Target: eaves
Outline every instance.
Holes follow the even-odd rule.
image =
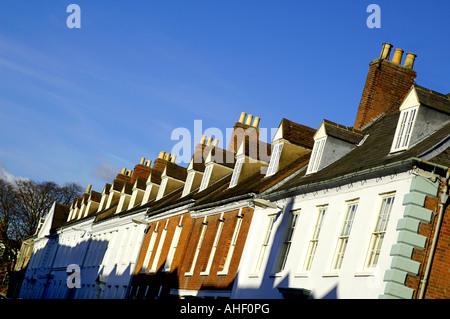
[[[299,185],[290,189],[277,191],[270,193],[260,194],[257,198],[276,200],[297,195],[339,186],[371,178],[382,177],[403,172],[418,166],[423,167],[428,167],[428,169],[439,170],[439,174],[444,174],[448,169],[447,167],[429,162],[423,160],[412,156],[411,158],[400,161],[355,172],[350,173],[333,178]]]

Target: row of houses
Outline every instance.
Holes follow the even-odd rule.
[[[202,136],[186,168],[175,163],[175,156],[162,151],[153,163],[145,158],[131,170],[124,169],[100,193],[89,188],[69,207],[55,203],[33,237],[23,243],[15,270],[22,273],[11,287],[11,294],[19,298],[58,299],[259,298],[450,298],[450,221],[448,205],[450,109],[450,94],[441,94],[416,84],[413,67],[416,56],[409,52],[401,65],[403,50],[396,48],[391,61],[392,44],[384,43],[379,57],[371,62],[354,125],[349,127],[324,119],[316,129],[283,118],[270,144],[260,140],[259,118],[243,113],[235,124],[227,149],[218,148],[218,140]]]

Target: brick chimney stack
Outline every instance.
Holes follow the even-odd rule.
[[[133,172],[133,174],[131,178],[131,183],[134,183],[136,180],[137,179],[141,177],[147,179],[150,174],[151,170],[150,166],[151,162],[150,160],[147,160],[143,157],[142,156],[140,163],[135,166]]]
[[[231,152],[236,153],[243,139],[247,138],[251,141],[257,142],[260,130],[258,126],[259,126],[260,118],[249,114],[248,115],[244,112],[242,112],[238,121],[235,123],[230,141],[229,140],[229,145],[227,150]]]
[[[379,58],[372,61],[369,65],[369,69],[356,118],[354,128],[359,130],[363,128],[381,115],[391,113],[398,111],[400,105],[418,74],[412,69],[416,55],[412,53],[407,53],[404,65],[400,65],[403,53],[403,49],[395,49],[394,56],[391,62],[389,59],[392,45],[385,42]]]

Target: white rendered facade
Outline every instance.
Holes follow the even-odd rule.
[[[305,289],[314,298],[377,298],[384,292],[386,283],[382,280],[385,272],[390,266],[393,258],[390,254],[391,247],[397,242],[398,232],[396,228],[398,222],[403,216],[403,199],[409,192],[411,181],[415,176],[409,171],[393,175],[389,175],[379,178],[364,179],[337,187],[321,189],[274,202],[284,209],[262,208],[257,205],[240,265],[238,276],[233,289],[232,298],[284,298],[277,288],[292,288]],[[367,267],[372,234],[376,226],[381,206],[386,196],[395,196],[378,258],[375,267]],[[333,263],[339,239],[345,220],[347,208],[350,203],[357,203],[357,207],[340,269],[333,269]],[[282,255],[280,251],[286,231],[286,222],[292,210],[298,215],[285,265],[283,271],[277,271],[277,266]],[[319,210],[324,207],[326,208],[310,270],[305,265]],[[261,266],[256,265],[271,218],[275,217]]]

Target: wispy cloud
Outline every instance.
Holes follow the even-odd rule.
[[[100,158],[100,164],[95,168],[93,173],[94,177],[98,178],[104,181],[111,182],[116,176],[119,171],[119,167],[116,165],[103,158]]]
[[[7,170],[2,162],[0,160],[0,179],[2,179],[8,182],[9,183],[13,183],[20,180],[28,180],[28,178],[21,177],[15,176],[9,172]]]

